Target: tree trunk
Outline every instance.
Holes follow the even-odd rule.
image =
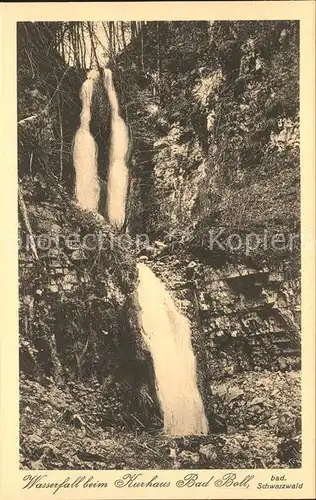
[[[91,61],[94,61],[96,65],[100,72],[101,68],[98,59],[96,51],[95,43],[94,42],[94,38],[93,34],[94,34],[93,30],[93,26],[92,28],[89,21],[88,24],[88,29],[90,38],[91,48],[91,55],[92,53]],[[92,64],[89,65],[92,66]]]
[[[140,22],[140,27],[141,45],[141,63],[143,72],[145,73],[144,62],[144,23],[142,22]]]
[[[113,22],[109,21],[109,43],[110,57],[112,60],[113,56],[113,36],[112,27],[112,23]]]
[[[157,38],[158,42],[157,51],[157,62],[158,82],[158,93],[160,104],[161,102],[161,82],[162,70],[161,51],[161,34],[160,23],[158,20],[157,25]]]
[[[23,194],[21,189],[19,186],[18,191],[18,196],[19,206],[24,225],[27,232],[29,236],[30,248],[33,255],[36,260],[38,260],[38,256],[34,238],[27,211],[27,209],[24,200]]]
[[[121,25],[121,32],[123,44],[123,47],[126,48],[125,30],[124,26],[124,22],[122,20]]]
[[[62,106],[62,102],[60,98],[60,93],[58,90],[58,113],[59,117],[60,137],[60,165],[59,180],[62,181],[64,168],[63,167],[63,148],[64,144],[63,133],[63,117]]]
[[[83,64],[83,68],[86,68],[86,44],[85,40],[84,25],[83,23],[79,23],[79,25],[81,28],[80,32],[82,41],[82,48],[83,52],[82,54]]]
[[[119,22],[115,23],[115,30],[117,45],[117,52],[120,52],[121,48],[119,33],[119,23],[117,23]]]
[[[113,57],[114,57],[116,53],[116,37],[115,22],[113,21],[111,21],[112,27],[112,37],[113,51],[112,49]]]
[[[132,21],[131,24],[131,37],[133,41],[136,38],[137,34],[137,23],[134,21]]]

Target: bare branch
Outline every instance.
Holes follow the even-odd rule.
[[[21,189],[19,185],[18,190],[18,198],[19,206],[21,214],[25,227],[26,230],[29,235],[30,247],[33,255],[36,260],[39,260],[33,234],[28,215],[27,210],[27,208],[25,204],[23,194]]]
[[[25,118],[17,122],[19,126],[25,122],[30,121],[34,119],[39,117],[46,112],[54,97],[58,91],[66,74],[70,68],[69,66],[68,66],[65,71],[60,80],[55,90],[52,95],[52,96],[46,105],[41,112],[36,115],[33,115],[30,117]]]

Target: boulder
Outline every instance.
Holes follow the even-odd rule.
[[[210,444],[212,443],[201,446],[200,447],[199,451],[201,458],[202,458],[204,463],[207,462],[208,464],[212,464],[216,462],[217,458],[217,453],[215,448],[213,444]]]
[[[178,457],[179,460],[182,465],[187,467],[191,465],[195,465],[199,463],[200,459],[200,457],[198,453],[194,453],[190,451],[185,450],[181,452]]]

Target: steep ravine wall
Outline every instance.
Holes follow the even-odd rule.
[[[186,22],[146,23],[143,35],[146,78],[140,68],[132,70],[132,61],[138,61],[140,48],[137,43],[119,56],[117,76],[133,133],[134,145],[133,179],[136,191],[130,227],[138,232],[140,227],[162,238],[165,232],[174,229],[194,232],[195,241],[199,242],[210,227],[225,227],[228,231],[270,229],[281,227],[289,232],[299,230],[299,96],[298,92],[299,70],[299,56],[298,51],[299,27],[296,22]],[[161,35],[161,58],[157,57],[157,33]],[[125,75],[129,75],[129,87],[124,86]],[[160,79],[157,83],[157,68],[160,63]]]
[[[135,143],[134,162],[132,172],[134,191],[129,223],[130,234],[146,232],[152,246],[140,253],[180,299],[180,306],[187,311],[206,348],[209,378],[229,376],[244,370],[283,370],[300,368],[300,256],[299,245],[300,219],[299,120],[298,86],[299,62],[298,46],[299,28],[297,22],[268,22],[160,23],[147,23],[143,36],[145,65],[149,78],[141,81],[140,71],[130,77],[131,87],[124,91]],[[222,231],[221,243],[234,233],[244,241],[249,233],[257,235],[261,243],[249,252],[242,246],[239,252],[226,247],[224,251],[209,248],[209,230]],[[296,245],[273,248],[262,244],[264,233],[271,237],[282,233],[286,241],[293,235]],[[139,55],[140,48],[137,44],[119,57],[119,63],[127,72],[131,59]],[[163,33],[160,61],[155,50],[158,32]],[[160,82],[153,87],[150,75],[155,75],[160,62]],[[164,252],[153,250],[155,239],[167,245]]]

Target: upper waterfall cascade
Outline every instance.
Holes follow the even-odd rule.
[[[90,131],[91,109],[92,97],[95,80],[98,75],[93,69],[88,75],[86,80],[83,84],[81,90],[82,109],[80,117],[80,126],[75,135],[73,150],[73,158],[76,178],[75,183],[75,194],[77,202],[81,208],[97,212],[99,205],[100,187],[98,177],[97,150],[97,145]]]
[[[124,224],[125,220],[126,204],[129,178],[127,164],[126,165],[129,141],[128,129],[123,119],[119,113],[119,106],[115,88],[113,83],[112,72],[108,69],[104,69],[104,85],[107,91],[111,110],[111,127],[109,165],[108,169],[107,190],[107,199],[106,203],[107,209],[107,215],[110,223],[120,229]]]

